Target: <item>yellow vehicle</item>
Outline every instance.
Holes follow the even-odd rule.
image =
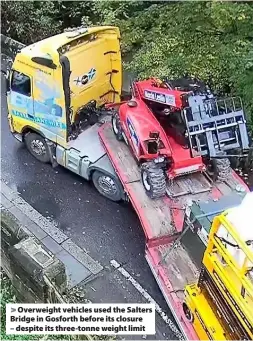
[[[50,162],[54,165],[60,164],[88,180],[92,180],[99,192],[110,199],[116,201],[121,200],[124,196],[123,189],[100,141],[97,131],[100,125],[108,118],[103,111],[103,104],[108,103],[119,102],[121,97],[122,79],[122,68],[120,48],[120,33],[117,27],[104,26],[88,28],[73,29],[22,48],[15,58],[7,82],[7,96],[10,130],[17,139],[25,143],[30,153],[42,162]]]
[[[253,207],[253,193],[249,193],[245,197],[240,205],[226,211],[222,214],[214,218],[203,259],[202,269],[198,282],[192,285],[187,285],[185,290],[186,298],[184,305],[184,310],[187,317],[192,323],[199,339],[206,340],[253,340],[253,223],[250,217],[251,211]]]

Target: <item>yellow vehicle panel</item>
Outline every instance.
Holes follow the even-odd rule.
[[[200,340],[227,340],[225,333],[221,325],[216,317],[204,295],[201,292],[196,284],[194,285],[187,285],[185,289],[186,298],[185,301],[193,316],[192,324]]]
[[[209,270],[212,277],[223,296],[226,300],[242,325],[253,340],[253,311],[252,300],[250,300],[247,291],[244,298],[240,295],[242,294],[235,291],[235,284],[237,284],[233,282],[233,277],[229,277],[229,272],[223,270],[226,268],[221,269],[217,264],[218,258],[212,255],[211,257],[208,253],[205,257],[205,265]],[[226,275],[223,274],[226,273]]]
[[[253,339],[253,271],[252,273],[253,257],[252,240],[253,232],[251,228],[251,220],[242,219],[240,218],[247,215],[248,211],[252,217],[252,193],[249,193],[244,199],[241,205],[225,212],[214,218],[208,239],[207,245],[202,262],[202,268],[198,283],[186,286],[185,291],[185,303],[188,314],[192,319],[193,326],[200,339],[213,339],[217,340],[228,339]]]
[[[242,324],[249,334],[252,339],[253,337],[253,280],[249,273],[252,273],[253,255],[252,250],[241,237],[235,227],[228,220],[226,216],[228,215],[229,211],[228,211],[215,218],[210,232],[208,245],[203,258],[203,263],[216,283],[223,295]],[[232,244],[236,245],[237,254],[239,251],[243,261],[240,265],[237,258],[236,260],[227,247],[226,243],[222,237],[219,237],[221,231],[226,231],[227,235],[226,238],[232,240]]]
[[[85,54],[83,53],[82,46],[73,48],[63,54],[69,59],[71,73],[70,78],[71,104],[74,114],[85,103],[89,102],[92,99],[96,100],[99,106],[106,102],[120,102],[120,91],[114,92],[115,87],[117,89],[121,88],[121,61],[119,47],[119,42],[114,37],[110,38],[105,34],[99,34],[95,39],[90,41],[85,47]]]

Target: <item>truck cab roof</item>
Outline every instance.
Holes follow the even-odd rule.
[[[118,36],[120,39],[120,32],[117,27],[109,26],[94,26],[96,27],[73,29],[69,30],[34,43],[28,46],[24,47],[21,51],[22,55],[25,55],[30,58],[42,56],[42,54],[44,58],[46,53],[51,59],[55,54],[59,52],[61,48],[79,38],[79,39],[102,31],[112,30],[117,31]]]

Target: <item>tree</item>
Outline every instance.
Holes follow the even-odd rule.
[[[25,44],[29,44],[58,33],[62,32],[64,28],[76,26],[80,26],[82,22],[91,24],[91,19],[93,16],[93,1],[85,1],[81,2],[77,1],[1,1],[1,8],[2,33]]]
[[[252,66],[253,18],[253,4],[249,2],[204,2],[200,1],[190,2],[145,2],[134,1],[130,2],[108,2],[98,3],[97,10],[100,15],[100,23],[112,22],[120,27],[122,34],[122,50],[125,61],[125,67],[141,77],[156,76],[167,76],[171,78],[182,76],[186,73],[199,77],[211,85],[215,91],[221,94],[237,94],[242,96],[249,116],[253,109],[253,82]]]
[[[58,12],[53,1],[38,2],[36,1],[1,1],[1,11],[2,33],[25,44],[28,44],[49,36],[50,35],[55,34],[60,31],[61,21],[56,21],[55,18]]]

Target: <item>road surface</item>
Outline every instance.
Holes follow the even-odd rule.
[[[99,195],[93,186],[74,174],[61,167],[53,168],[49,165],[42,164],[31,156],[22,144],[13,138],[8,127],[4,78],[1,76],[2,87],[1,100],[1,177],[11,188],[18,191],[24,199],[44,216],[55,221],[60,229],[73,239],[76,243],[85,248],[93,258],[97,259],[104,267],[109,266],[113,260],[122,266],[142,288],[144,292],[138,291],[134,285],[128,285],[128,294],[133,302],[141,295],[145,298],[146,292],[152,297],[171,320],[171,315],[146,261],[144,257],[144,235],[137,216],[129,204],[119,204],[111,202]],[[158,314],[157,321],[157,339],[175,339],[174,335],[162,318]],[[123,280],[119,280],[118,286],[122,286],[117,291],[122,293],[125,287]],[[113,293],[115,302],[117,302],[117,292]]]

